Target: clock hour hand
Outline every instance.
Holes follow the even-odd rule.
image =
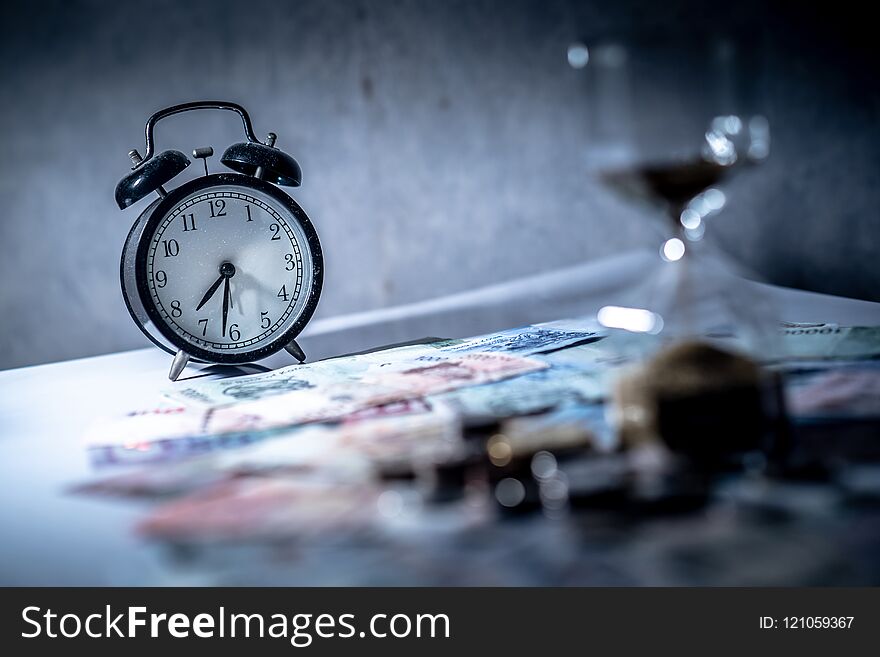
[[[195,310],[199,310],[213,297],[220,285],[225,279],[227,282],[227,295],[228,293],[228,279],[235,274],[235,268],[233,264],[228,262],[221,263],[219,270],[220,276],[211,286],[202,298]]]
[[[204,295],[199,303],[196,308],[197,311],[201,309],[213,296],[221,284],[224,280],[228,280],[227,276],[222,274],[211,286]]]

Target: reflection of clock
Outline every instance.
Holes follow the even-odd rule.
[[[319,300],[323,277],[323,258],[317,234],[302,208],[276,185],[297,186],[302,176],[296,160],[274,147],[274,134],[263,144],[255,139],[247,112],[236,104],[217,102],[197,102],[168,108],[153,115],[146,125],[146,156],[142,159],[132,150],[133,171],[116,186],[116,201],[124,209],[155,190],[160,196],[139,216],[124,246],[121,264],[122,291],[133,319],[152,342],[175,355],[170,377],[176,380],[190,357],[211,363],[242,363],[258,360],[284,347],[301,362],[306,357],[294,340],[311,317]],[[195,149],[194,156],[205,159],[205,175],[168,192],[161,187],[191,163],[180,151],[169,151],[153,156],[152,128],[159,119],[182,111],[211,108],[233,110],[241,116],[248,142],[233,145],[221,156],[221,162],[236,173],[208,174],[207,158],[214,153],[212,148]]]

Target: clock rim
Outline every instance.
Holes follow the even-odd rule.
[[[317,232],[305,212],[293,198],[277,187],[263,180],[243,174],[223,172],[199,177],[183,184],[148,206],[133,228],[132,233],[143,218],[147,215],[136,246],[134,269],[135,285],[140,302],[150,321],[165,340],[178,349],[201,361],[222,364],[241,364],[257,361],[278,352],[301,333],[315,312],[323,286],[323,256]],[[192,344],[174,332],[159,312],[152,300],[146,275],[146,265],[151,236],[164,217],[180,200],[193,193],[222,185],[232,185],[252,189],[266,194],[283,206],[298,223],[303,230],[312,259],[312,272],[309,296],[300,314],[291,326],[278,337],[267,344],[252,350],[235,353],[216,352]],[[133,314],[130,303],[126,298],[129,311],[142,331],[159,347],[170,353],[174,353],[150,335],[143,323]]]

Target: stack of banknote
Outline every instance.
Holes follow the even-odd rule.
[[[469,527],[494,522],[499,514],[540,509],[550,515],[578,507],[652,508],[658,504],[697,505],[706,498],[705,477],[684,471],[664,450],[649,447],[630,452],[621,443],[607,402],[617,374],[655,346],[650,336],[604,330],[591,320],[567,320],[523,327],[468,339],[446,340],[380,350],[232,378],[183,380],[170,386],[161,400],[121,416],[97,420],[85,438],[96,477],[75,487],[77,492],[149,498],[153,503],[137,529],[146,536],[180,542],[374,535],[426,526],[424,519],[433,507],[430,526]],[[788,358],[764,366],[785,375],[789,415],[799,418],[880,418],[880,326],[786,325],[780,329]]]

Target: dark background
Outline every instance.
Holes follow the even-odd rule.
[[[304,168],[304,185],[293,193],[315,222],[324,245],[327,273],[319,317],[415,301],[614,254],[653,241],[645,213],[618,200],[586,174],[588,84],[565,60],[569,43],[613,34],[622,38],[684,28],[720,33],[732,26],[753,31],[773,142],[771,158],[763,167],[724,188],[731,202],[709,237],[772,283],[880,301],[880,92],[877,85],[878,58],[868,14],[855,4],[542,1],[247,1],[3,3],[0,18],[0,369],[147,345],[124,309],[118,283],[118,256],[138,209],[119,212],[113,200],[114,185],[128,170],[127,150],[143,147],[143,123],[150,114],[163,106],[205,97],[239,101],[250,110],[260,136],[272,130]],[[227,113],[202,113],[163,122],[157,132],[158,147],[183,150],[210,144],[218,151],[241,138],[239,122]]]

